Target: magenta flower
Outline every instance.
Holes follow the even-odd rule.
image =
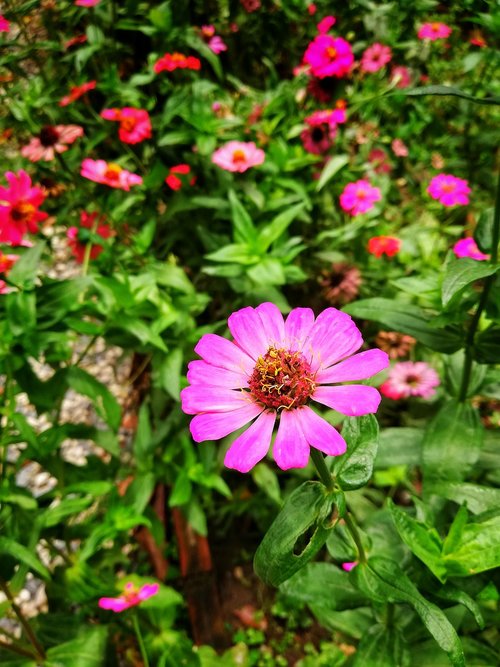
[[[418,38],[422,40],[427,39],[431,41],[434,41],[438,39],[447,38],[451,34],[452,30],[450,27],[443,23],[437,22],[430,23],[424,23],[419,29],[417,34]]]
[[[388,378],[379,388],[381,393],[385,396],[394,400],[416,397],[429,398],[435,394],[435,389],[440,383],[439,377],[434,369],[424,362],[415,362],[408,361],[397,363],[390,369]]]
[[[265,155],[264,151],[258,148],[254,142],[248,142],[230,141],[213,153],[212,158],[212,162],[223,169],[234,172],[238,172],[242,173],[254,166],[257,166],[263,163],[265,159]]]
[[[229,318],[228,323],[234,342],[213,334],[205,334],[194,349],[203,359],[190,362],[187,378],[191,385],[181,392],[183,412],[195,415],[190,424],[191,434],[196,442],[219,439],[255,420],[232,444],[225,457],[225,466],[246,473],[265,456],[269,449],[276,418],[279,422],[273,453],[280,469],[301,468],[307,466],[311,446],[329,455],[335,456],[346,452],[346,443],[336,429],[308,406],[313,400],[346,415],[355,416],[376,412],[381,397],[374,387],[358,384],[343,385],[339,383],[364,380],[388,366],[388,355],[378,348],[355,354],[363,342],[361,333],[348,315],[334,308],[327,308],[316,318],[310,308],[294,308],[284,321],[279,309],[273,303],[263,303],[256,308],[248,307],[235,312]]]
[[[383,68],[388,63],[389,63],[392,57],[392,53],[391,48],[380,43],[375,43],[363,52],[361,60],[361,70],[364,72],[375,72]]]
[[[5,177],[9,183],[9,187],[0,187],[0,241],[16,246],[23,244],[23,237],[27,232],[34,233],[38,230],[38,223],[46,219],[48,214],[37,209],[43,203],[45,196],[42,190],[38,187],[32,187],[31,178],[23,169],[16,174],[10,171],[5,173]]]
[[[129,191],[131,186],[142,184],[143,180],[141,176],[126,170],[116,163],[108,163],[103,160],[95,160],[87,158],[83,160],[80,175],[95,182],[107,185],[110,187]]]
[[[468,258],[480,261],[483,260],[488,260],[490,256],[481,252],[477,245],[476,241],[471,236],[457,241],[453,247],[453,252],[457,258]]]
[[[343,570],[347,572],[349,572],[358,565],[358,562],[356,561],[352,562],[344,562],[342,565]]]
[[[130,144],[136,144],[152,137],[152,129],[149,115],[146,110],[129,107],[125,107],[121,109],[115,108],[105,109],[100,113],[101,117],[107,120],[116,121],[120,122],[119,133],[119,137],[122,142]]]
[[[206,42],[209,48],[217,55],[227,50],[227,46],[224,42],[220,36],[215,34],[215,27],[212,25],[205,25],[201,27],[201,35]]]
[[[432,178],[427,190],[428,194],[434,199],[440,201],[440,203],[447,207],[458,205],[467,205],[469,202],[469,195],[471,191],[466,180],[458,178],[452,175],[446,174],[440,174]]]
[[[10,30],[10,24],[8,20],[2,15],[0,15],[0,32],[9,32]]]
[[[354,216],[367,212],[373,208],[374,203],[381,200],[381,193],[379,188],[371,185],[369,181],[365,180],[358,180],[357,182],[349,183],[340,196],[340,204],[343,210]]]
[[[332,76],[339,77],[343,77],[349,73],[354,62],[354,58],[350,44],[342,38],[334,38],[328,35],[320,34],[309,44],[304,55],[304,63],[309,64],[312,75],[321,78]]]
[[[115,598],[104,597],[99,599],[98,604],[100,608],[113,611],[117,613],[121,612],[131,607],[136,606],[145,600],[157,594],[159,590],[159,583],[145,584],[138,589],[132,582],[127,582],[123,594]]]
[[[77,6],[86,7],[91,7],[95,6],[101,2],[101,0],[75,0],[74,4]]]
[[[317,29],[320,34],[324,34],[328,32],[333,26],[336,22],[336,18],[332,15],[328,15],[321,20],[317,25]]]
[[[43,127],[38,136],[31,139],[30,143],[21,149],[21,154],[32,162],[36,162],[41,160],[50,161],[54,159],[56,153],[64,153],[75,140],[83,135],[83,127],[76,125],[58,125],[56,126],[47,126]]]

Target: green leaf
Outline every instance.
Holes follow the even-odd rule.
[[[147,404],[143,403],[139,410],[137,429],[133,443],[133,451],[139,469],[144,470],[150,468],[153,453],[157,443],[154,441],[150,423],[150,416]]]
[[[277,586],[285,581],[312,559],[324,544],[332,527],[325,523],[332,511],[333,499],[326,492],[324,485],[318,482],[305,482],[290,494],[283,507],[265,535],[255,555],[254,566],[257,575],[266,583]]]
[[[500,567],[500,515],[495,517],[466,525],[461,532],[460,539],[454,546],[453,550],[445,556],[445,563],[450,576],[470,576],[488,570]]]
[[[410,663],[410,657],[408,651],[408,647],[400,631],[392,626],[376,624],[363,636],[354,656],[353,667],[408,667]]]
[[[419,465],[421,461],[421,455],[423,435],[422,429],[414,427],[392,427],[383,429],[380,432],[378,452],[375,461],[375,469],[381,469],[405,465]]]
[[[474,514],[478,514],[500,507],[500,489],[488,487],[472,483],[443,481],[441,480],[434,485],[428,485],[428,492],[435,494],[452,501],[460,505],[466,503],[469,510]]]
[[[90,496],[82,498],[71,498],[67,497],[61,500],[57,505],[48,508],[41,513],[38,518],[42,527],[47,528],[55,526],[64,521],[73,515],[81,512],[92,504],[95,500]]]
[[[346,453],[334,459],[333,473],[342,489],[347,490],[357,489],[365,485],[372,477],[374,461],[377,454],[379,435],[378,422],[372,414],[355,418],[349,417],[343,422],[342,435],[348,445]]]
[[[493,324],[482,332],[475,338],[475,342],[473,350],[475,359],[480,363],[487,364],[496,364],[500,358],[500,325]]]
[[[20,561],[26,565],[32,572],[36,573],[45,579],[50,579],[50,574],[46,567],[39,561],[35,554],[23,545],[8,537],[0,536],[0,554],[6,554],[12,557],[18,562]]]
[[[212,261],[221,262],[228,262],[246,265],[255,263],[259,260],[259,256],[251,252],[251,251],[247,244],[229,244],[220,248],[220,249],[206,255],[206,258]]]
[[[73,366],[67,370],[67,385],[76,392],[91,398],[98,413],[109,425],[113,430],[117,431],[120,425],[121,419],[121,408],[117,401],[105,385],[100,382],[96,378],[80,368]]]
[[[277,505],[281,506],[282,503],[280,486],[278,478],[275,472],[265,463],[258,463],[251,471],[252,478],[256,484],[271,500],[275,501]]]
[[[42,254],[45,248],[45,243],[41,242],[25,251],[12,268],[9,273],[9,282],[13,283],[14,285],[21,286],[28,281],[33,281],[36,277]]]
[[[250,268],[247,272],[248,277],[257,285],[280,285],[285,284],[286,280],[283,266],[279,260],[271,257],[267,257],[254,266]]]
[[[355,317],[376,321],[393,330],[414,336],[418,340],[432,349],[446,353],[454,352],[462,347],[462,339],[460,334],[448,328],[436,328],[432,326],[433,316],[415,305],[389,299],[374,297],[376,298],[365,299],[348,305],[343,308],[345,312]]]
[[[388,506],[395,525],[401,538],[411,550],[421,561],[425,563],[437,578],[443,583],[446,578],[446,569],[443,562],[441,554],[442,550],[442,543],[437,531],[414,519],[407,513],[399,508],[388,498]]]
[[[182,348],[173,348],[166,356],[162,356],[159,363],[154,365],[154,372],[155,384],[160,386],[163,389],[176,401],[180,401],[180,384],[184,358]]]
[[[319,179],[316,186],[316,191],[319,192],[341,169],[348,164],[349,160],[349,155],[337,155],[328,161],[323,169]]]
[[[259,253],[265,253],[273,242],[277,240],[295,219],[297,217],[305,210],[305,204],[301,203],[286,209],[277,216],[269,223],[268,222],[258,234],[257,246]]]
[[[478,98],[466,93],[459,89],[450,86],[438,85],[431,85],[424,87],[420,87],[408,90],[398,90],[397,93],[391,93],[394,94],[402,94],[408,96],[423,96],[427,95],[444,96],[454,96],[462,98],[478,104],[492,105],[496,105],[500,104],[500,98],[496,97]]]
[[[465,667],[464,653],[459,639],[455,630],[446,616],[439,608],[425,599],[396,562],[385,558],[372,558],[365,564],[359,564],[351,573],[355,582],[361,590],[375,601],[380,603],[395,602],[403,602],[411,605],[420,617],[422,621],[437,643],[447,653],[453,667]]]
[[[479,216],[478,222],[474,231],[473,237],[481,251],[485,253],[491,252],[493,241],[494,208],[492,207],[483,211]]]
[[[467,608],[474,617],[480,629],[484,629],[484,620],[479,605],[466,592],[450,583],[448,583],[440,589],[434,594],[441,599],[461,604]]]
[[[177,475],[168,502],[170,508],[188,503],[192,494],[192,484],[190,479],[186,470],[181,470],[181,472]]]
[[[234,230],[234,239],[236,243],[246,243],[251,244],[257,239],[257,231],[253,224],[252,219],[235,194],[234,190],[230,190],[228,196],[231,210],[231,214]]]
[[[484,428],[475,408],[468,403],[460,403],[454,400],[448,400],[429,424],[424,437],[422,454],[423,462],[424,484],[438,480],[444,480],[461,481],[477,461],[482,445]]]
[[[108,627],[101,625],[97,625],[92,627],[85,627],[81,629],[77,638],[54,647],[47,650],[47,659],[44,663],[44,667],[76,667],[104,667],[106,659],[106,646]]]
[[[493,274],[500,268],[496,266],[491,266],[488,262],[475,260],[468,258],[458,258],[450,256],[445,267],[445,273],[442,286],[442,300],[443,306],[447,306],[455,295],[459,295],[468,285],[477,280]]]

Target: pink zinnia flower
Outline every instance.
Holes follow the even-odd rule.
[[[9,184],[8,188],[0,187],[0,242],[5,242],[14,245],[22,245],[24,236],[28,232],[35,233],[38,228],[38,223],[46,219],[48,214],[37,209],[45,199],[43,191],[38,187],[32,187],[31,178],[24,170],[20,170],[17,175],[9,171],[4,174]]]
[[[305,150],[313,154],[322,154],[329,150],[335,138],[337,130],[337,124],[335,120],[337,116],[336,111],[328,110],[317,111],[304,119],[307,126],[301,133],[301,139]]]
[[[101,117],[107,120],[117,121],[120,123],[119,132],[119,137],[122,142],[129,144],[136,144],[146,139],[152,138],[152,130],[150,116],[146,110],[129,107],[119,109],[117,108],[105,109],[100,113]]]
[[[220,36],[215,34],[215,27],[212,25],[205,25],[201,27],[201,34],[203,38],[207,43],[208,47],[217,55],[227,50],[227,46],[224,42]]]
[[[368,252],[379,258],[384,254],[391,257],[397,254],[401,248],[401,240],[396,237],[380,235],[369,239],[368,244]]]
[[[10,24],[8,20],[2,15],[0,15],[0,32],[9,32],[10,30]]]
[[[42,160],[46,161],[50,161],[54,159],[56,153],[60,153],[65,152],[76,139],[82,136],[84,132],[82,127],[77,125],[59,125],[55,126],[45,126],[37,137],[32,138],[29,144],[21,149],[22,156],[27,158],[33,162]]]
[[[391,147],[394,153],[398,157],[404,157],[408,156],[408,148],[401,139],[397,138],[391,142]]]
[[[212,156],[212,162],[222,168],[229,171],[242,173],[254,166],[257,166],[263,163],[265,159],[265,155],[264,151],[258,148],[254,142],[247,142],[231,141],[215,151]]]
[[[364,72],[375,72],[383,68],[388,63],[389,63],[392,57],[392,53],[391,48],[380,43],[375,43],[363,52],[361,60],[361,70]]]
[[[453,247],[453,252],[457,258],[470,258],[476,260],[488,260],[491,256],[481,252],[475,240],[471,236],[457,241]]]
[[[354,58],[350,44],[342,38],[334,38],[328,35],[320,34],[309,44],[304,55],[304,62],[310,65],[311,73],[315,76],[319,78],[334,76],[339,78],[344,76],[349,73],[354,62]]]
[[[75,0],[74,4],[77,6],[86,7],[91,7],[95,6],[101,2],[101,0]]]
[[[440,201],[440,203],[447,207],[458,205],[467,205],[469,202],[469,195],[471,191],[466,180],[447,174],[440,174],[432,178],[427,190],[428,194],[434,199]]]
[[[390,78],[390,83],[395,83],[397,88],[402,89],[410,86],[411,82],[411,77],[410,72],[408,68],[404,66],[396,66],[392,68]]]
[[[179,164],[170,168],[169,173],[165,179],[165,183],[173,190],[176,191],[180,190],[185,183],[189,183],[192,187],[196,181],[196,177],[194,176],[189,179],[187,177],[191,171],[189,164]]]
[[[193,56],[187,56],[180,53],[176,52],[172,54],[166,52],[155,64],[153,69],[157,73],[165,71],[171,72],[177,69],[182,69],[201,70],[201,61],[197,58]]]
[[[397,400],[414,396],[427,399],[435,394],[435,389],[440,383],[439,377],[434,369],[424,362],[415,362],[407,361],[397,363],[390,369],[388,378],[379,388],[381,393],[385,396],[394,400]]]
[[[131,186],[137,185],[141,185],[143,181],[142,177],[134,173],[129,172],[116,163],[108,163],[103,160],[95,160],[87,158],[83,160],[80,175],[95,182],[107,185],[110,187],[129,191]]]
[[[145,584],[139,588],[129,581],[125,586],[124,592],[119,596],[115,598],[110,598],[104,597],[99,599],[98,604],[100,608],[113,611],[117,613],[121,612],[131,607],[139,605],[140,603],[157,594],[159,590],[159,583]]]
[[[357,182],[349,183],[340,196],[340,204],[343,210],[354,216],[367,212],[373,208],[374,203],[381,200],[381,194],[380,189],[371,185],[369,181],[365,180],[358,180]]]
[[[181,391],[182,409],[188,414],[196,415],[189,426],[195,442],[220,439],[254,420],[247,430],[234,441],[225,456],[225,466],[246,473],[265,456],[270,446],[273,430],[279,416],[279,424],[273,452],[280,469],[301,468],[307,466],[311,446],[329,455],[340,455],[346,451],[346,444],[336,429],[310,408],[309,401],[315,401],[346,415],[357,416],[376,412],[381,397],[375,388],[359,384],[340,385],[340,383],[366,379],[388,366],[388,356],[380,350],[374,349],[353,355],[363,344],[361,333],[348,315],[334,308],[327,308],[316,318],[310,308],[294,308],[284,321],[279,309],[273,303],[264,303],[255,308],[249,307],[236,311],[227,322],[235,342],[214,334],[205,334],[194,349],[203,359],[190,362],[187,378],[191,385]]]
[[[430,23],[424,23],[419,29],[417,34],[418,38],[422,40],[427,39],[431,41],[434,41],[438,39],[447,38],[451,34],[452,30],[450,27],[443,23],[437,22]]]
[[[342,569],[347,572],[349,572],[358,565],[358,562],[356,561],[352,562],[344,562],[342,565]]]
[[[328,32],[333,26],[336,22],[336,17],[329,15],[322,19],[317,25],[317,29],[320,34],[324,34]]]
[[[83,263],[86,248],[88,243],[92,242],[90,253],[90,260],[96,259],[101,254],[104,249],[102,245],[94,243],[94,237],[99,237],[103,239],[109,239],[113,234],[113,230],[109,225],[100,224],[105,219],[96,212],[88,213],[84,211],[80,215],[80,227],[71,227],[67,230],[68,244],[75,258],[78,263]],[[87,230],[94,230],[90,234]]]
[[[70,93],[66,96],[61,99],[58,106],[66,106],[75,101],[81,97],[87,92],[91,90],[95,89],[97,83],[94,79],[93,81],[87,82],[80,85],[74,86],[70,88]]]

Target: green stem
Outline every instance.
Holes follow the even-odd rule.
[[[138,642],[142,658],[143,659],[144,667],[149,667],[149,663],[147,654],[139,623],[138,618],[137,612],[134,611],[132,615],[132,620],[134,629]]]
[[[11,604],[12,609],[20,622],[28,638],[36,652],[36,654],[43,662],[46,657],[44,649],[38,640],[26,618],[24,616],[20,607],[16,603],[12,594],[6,581],[0,579],[0,587]]]
[[[366,563],[366,556],[357,527],[349,513],[346,513],[344,517],[345,524],[352,538],[355,543],[358,553],[358,563]]]
[[[333,491],[334,487],[334,481],[330,471],[329,471],[322,453],[318,450],[312,447],[310,451],[311,451],[311,457],[316,468],[319,476],[322,482],[326,487],[328,491]]]
[[[480,300],[476,310],[472,318],[467,334],[465,344],[465,356],[462,374],[462,379],[458,399],[461,402],[465,402],[467,398],[469,385],[473,362],[474,343],[480,319],[487,303],[490,291],[496,278],[496,273],[486,278]],[[490,262],[493,264],[498,264],[498,248],[500,237],[500,172],[499,172],[492,232],[492,245]]]

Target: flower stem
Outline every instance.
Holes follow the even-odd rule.
[[[16,603],[12,594],[6,581],[0,578],[0,587],[11,604],[11,607],[21,624],[28,638],[36,652],[36,654],[43,662],[46,656],[44,649],[38,640],[26,618],[24,616],[20,607]]]
[[[138,642],[140,650],[144,665],[144,667],[149,667],[149,663],[147,654],[139,623],[137,613],[134,611],[132,615],[132,620],[134,629]]]
[[[358,553],[358,563],[365,563],[367,559],[361,540],[361,538],[356,525],[353,520],[351,514],[347,512],[344,517],[345,524],[352,538],[355,543]]]
[[[480,300],[476,310],[472,318],[467,334],[465,344],[465,356],[460,389],[458,399],[461,402],[465,402],[467,398],[469,385],[473,362],[473,354],[475,337],[481,316],[486,305],[490,291],[496,278],[496,273],[486,278]],[[500,173],[499,173],[493,222],[492,233],[491,264],[498,264],[498,248],[500,237]]]
[[[311,457],[315,466],[319,476],[322,482],[326,487],[328,491],[333,491],[334,487],[334,481],[330,471],[329,471],[324,458],[323,454],[318,450],[312,447],[311,448]]]

